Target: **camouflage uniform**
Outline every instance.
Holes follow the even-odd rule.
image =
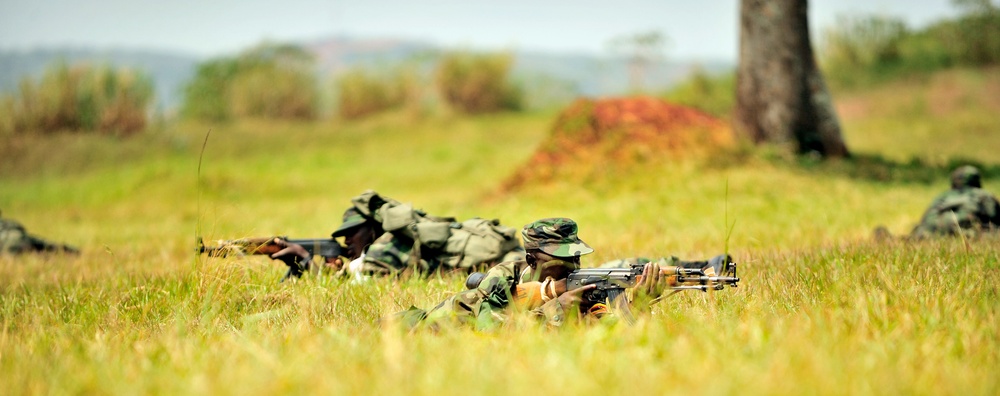
[[[17,254],[30,249],[30,242],[26,233],[22,225],[12,220],[4,219],[0,218],[0,253]]]
[[[951,189],[937,197],[923,215],[921,221],[911,232],[911,238],[920,239],[936,236],[944,236],[961,234],[970,237],[975,236],[984,231],[993,231],[1000,227],[1000,204],[995,197],[982,189],[979,171],[973,166],[961,166],[951,174]]]
[[[386,275],[409,271],[424,273],[456,269],[471,271],[500,262],[524,259],[524,250],[517,241],[516,230],[501,225],[498,220],[474,218],[458,223],[454,218],[432,216],[390,198],[383,197],[371,189],[352,199],[353,207],[345,214],[343,224],[333,233],[334,237],[346,235],[347,231],[368,222],[379,224],[384,232],[367,248],[359,272],[366,274]],[[476,242],[487,241],[481,245]]]
[[[566,320],[566,313],[557,298],[544,302],[515,295],[516,287],[520,282],[537,281],[526,261],[522,259],[517,261],[502,263],[491,268],[476,288],[460,292],[427,311],[413,307],[395,316],[410,326],[423,325],[436,328],[443,324],[473,325],[476,329],[483,330],[493,329],[507,320],[510,309],[523,310],[553,326],[559,326]],[[529,250],[537,249],[555,257],[569,258],[588,254],[594,251],[577,236],[577,225],[573,220],[565,218],[550,218],[536,221],[525,226],[521,232],[525,248]],[[550,262],[561,263],[577,268],[576,264],[555,260]]]
[[[52,243],[35,236],[28,234],[22,225],[18,222],[0,217],[0,254],[18,254],[31,252],[54,251],[61,251],[71,253],[78,252],[75,248],[69,246]]]

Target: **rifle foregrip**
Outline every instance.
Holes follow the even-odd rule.
[[[255,246],[251,246],[246,249],[248,254],[259,255],[271,255],[278,252],[283,249],[282,247],[273,243]]]

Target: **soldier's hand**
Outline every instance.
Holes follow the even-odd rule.
[[[636,286],[634,300],[639,303],[644,304],[649,304],[655,302],[663,293],[667,287],[667,277],[661,273],[661,269],[658,263],[652,262],[644,265],[641,283]]]
[[[283,248],[269,257],[271,258],[280,260],[290,265],[294,264],[296,261],[307,262],[311,259],[311,256],[305,248],[298,244],[288,242],[279,238],[275,238],[274,243]]]
[[[344,262],[342,258],[337,257],[335,258],[327,258],[325,264],[327,268],[333,271],[340,271],[344,266]]]
[[[582,294],[587,291],[595,288],[597,285],[591,284],[573,290],[561,293],[557,299],[560,304],[564,306],[577,305],[582,301]],[[562,288],[565,291],[565,280],[562,280],[563,284]],[[557,286],[558,289],[558,283]]]

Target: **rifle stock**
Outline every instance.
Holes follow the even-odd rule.
[[[327,258],[335,258],[343,255],[344,247],[334,239],[330,238],[302,239],[291,239],[281,236],[276,237],[268,237],[246,238],[230,240],[220,240],[213,246],[206,246],[201,238],[198,238],[196,251],[200,254],[206,253],[212,257],[226,257],[230,255],[271,255],[284,249],[273,240],[277,239],[303,246],[312,256],[321,256]]]

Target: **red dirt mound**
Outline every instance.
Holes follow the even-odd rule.
[[[660,99],[648,97],[634,97],[596,100],[588,99],[579,99],[562,112],[556,121],[549,139],[543,142],[532,158],[504,183],[504,189],[510,190],[532,181],[546,181],[565,170],[580,169],[592,171],[604,167],[646,162],[657,157],[667,156],[672,157],[682,156],[693,149],[726,146],[734,141],[731,131],[726,123],[699,110],[670,103]]]

